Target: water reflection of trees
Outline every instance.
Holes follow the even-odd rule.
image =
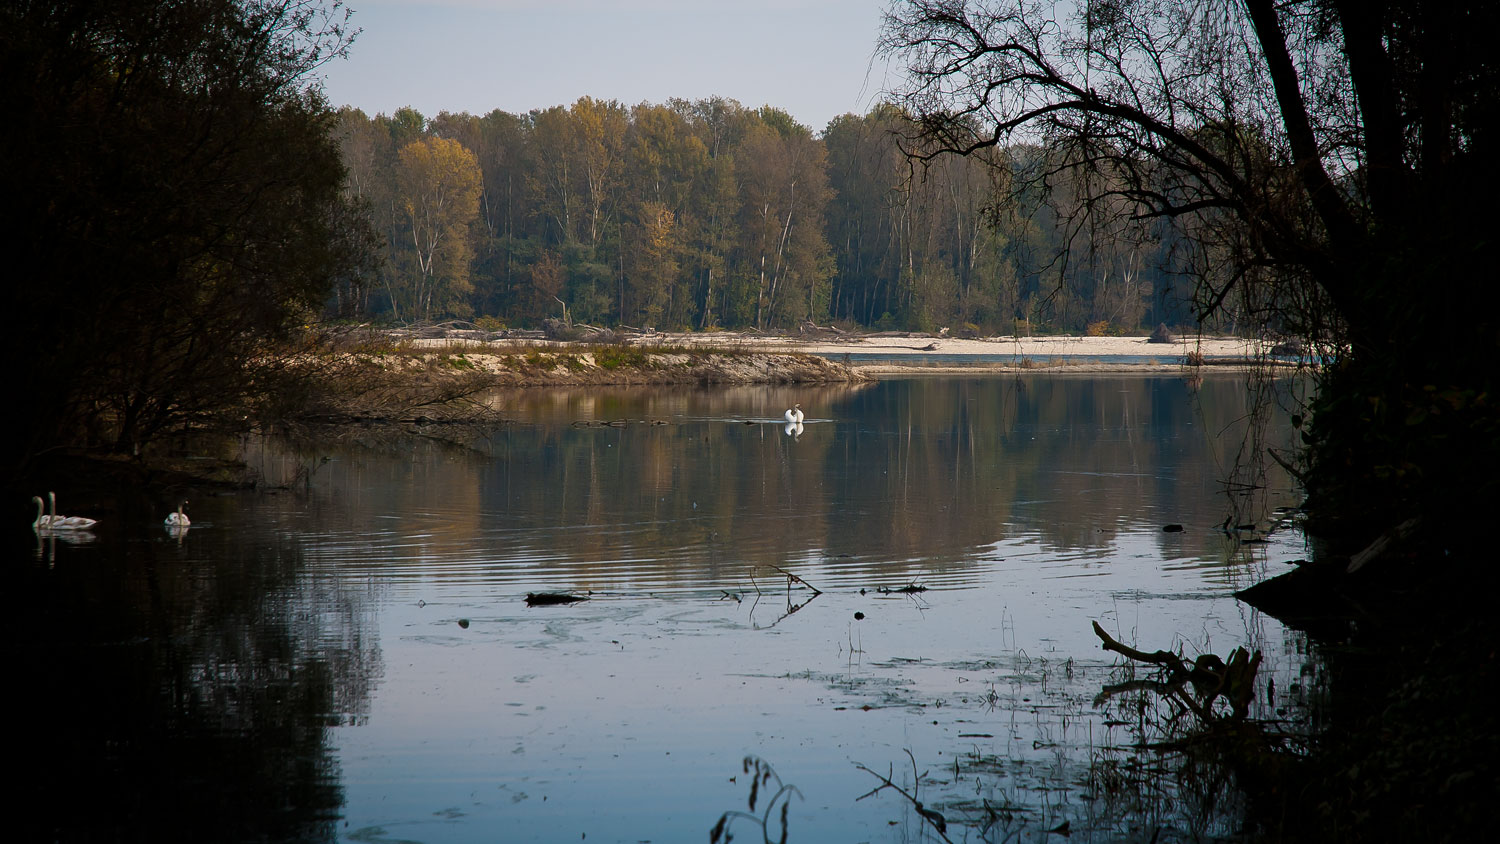
[[[401,535],[421,534],[422,556],[472,555],[475,546],[492,549],[499,562],[534,562],[580,586],[617,576],[621,568],[673,583],[690,574],[715,583],[741,576],[746,565],[827,561],[852,571],[910,579],[1025,547],[1108,563],[1125,541],[1156,556],[1220,566],[1253,531],[1222,533],[1223,525],[1268,527],[1274,506],[1294,504],[1291,479],[1276,465],[1246,459],[1264,450],[1267,427],[1245,377],[1040,376],[895,380],[853,389],[845,385],[682,389],[607,388],[515,391],[495,398],[514,422],[480,440],[469,433],[442,444],[443,430],[427,430],[406,444],[402,462],[376,469],[355,460],[331,468],[330,486],[363,488],[358,506],[377,508]],[[803,435],[787,437],[777,419],[795,401],[809,413]],[[1188,525],[1183,533],[1162,533],[1167,522]]]
[[[1125,531],[1152,530],[1172,521],[1196,527],[1188,536],[1154,537],[1165,555],[1222,559],[1224,542],[1210,529],[1225,522],[1225,482],[1246,462],[1241,450],[1256,426],[1243,379],[1209,378],[1195,389],[1179,378],[1044,378],[888,382],[843,397],[834,404],[803,400],[814,421],[795,443],[770,426],[696,423],[581,430],[561,426],[512,429],[497,439],[497,460],[486,469],[480,483],[502,492],[508,511],[541,530],[547,524],[630,528],[554,534],[556,550],[580,562],[638,557],[648,549],[701,548],[750,562],[777,562],[821,552],[870,561],[925,564],[962,558],[1006,539],[1024,538],[1066,551],[1107,551]],[[660,405],[637,408],[622,404],[602,411],[620,418],[671,418]],[[734,416],[734,401],[682,410],[700,420]],[[1252,488],[1290,490],[1291,482],[1274,466],[1257,476]],[[1261,494],[1241,520],[1261,521],[1276,501]]]
[[[21,736],[23,840],[334,840],[342,794],[328,728],[364,719],[381,663],[368,596],[334,585],[309,583],[293,545],[268,538],[254,541],[203,528],[181,546],[152,537],[98,543],[82,553],[63,554],[53,569],[28,566],[19,593],[28,596],[8,610],[7,649]]]

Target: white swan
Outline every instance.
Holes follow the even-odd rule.
[[[784,417],[786,422],[801,425],[804,419],[804,415],[800,408],[800,403],[796,403],[793,408],[785,411]]]
[[[31,500],[35,503],[37,510],[37,516],[32,525],[33,529],[40,531],[49,530],[51,517],[45,513],[45,502],[38,496],[33,496]]]
[[[182,510],[188,502],[185,500],[179,504],[177,511],[168,515],[164,520],[164,525],[168,527],[188,527],[191,523],[189,519]]]
[[[47,518],[47,523],[44,529],[51,530],[83,530],[90,529],[97,524],[97,520],[81,517],[69,517],[56,515],[56,505],[55,492],[49,492],[49,499],[51,506],[51,513]]]

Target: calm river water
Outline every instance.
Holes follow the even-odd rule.
[[[1073,840],[1170,840],[1232,833],[1239,825],[1232,793],[1205,796],[1162,770],[1146,787],[1120,772],[1151,769],[1149,753],[1137,750],[1144,704],[1095,697],[1127,672],[1098,647],[1090,622],[1143,649],[1263,650],[1262,680],[1293,689],[1306,669],[1305,642],[1230,595],[1306,554],[1289,510],[1299,500],[1287,476],[1244,459],[1275,444],[1255,428],[1254,394],[1276,399],[1290,387],[1227,374],[1204,377],[1034,375],[894,380],[859,386],[527,391],[495,396],[513,424],[488,432],[429,427],[425,436],[395,440],[371,430],[301,447],[246,441],[246,455],[279,490],[193,499],[188,532],[171,536],[160,521],[176,501],[82,500],[59,489],[61,509],[102,518],[92,542],[35,541],[13,551],[7,648],[26,838],[55,840],[602,841],[703,842],[724,811],[747,809],[746,755],[764,760],[787,786],[770,815],[775,840],[784,803],[792,841],[919,841],[931,836],[909,801],[879,783],[874,770],[947,817],[952,840],[1041,840],[1066,821]],[[527,607],[528,592],[585,595],[577,604]],[[778,421],[794,401],[807,413],[800,433]],[[740,840],[759,840],[755,822],[739,817],[730,828]]]

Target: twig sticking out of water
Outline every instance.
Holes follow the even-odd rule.
[[[770,567],[783,574],[788,578],[788,590],[790,590],[793,582],[798,583],[812,590],[815,595],[819,595],[823,592],[799,576],[777,566],[772,565]]]
[[[823,593],[817,588],[800,577],[777,566],[767,565],[787,577],[786,599],[787,603],[786,609],[778,619],[769,626],[773,627],[780,622],[798,611]],[[794,584],[800,584],[814,593],[801,603],[793,603],[791,595]],[[756,600],[752,607],[752,616],[754,611],[754,607],[758,606],[762,593],[758,584],[755,580],[752,567],[750,578],[756,593]]]
[[[881,784],[870,791],[860,796],[856,801],[872,796],[887,788],[894,790],[911,803],[915,811],[930,825],[942,840],[951,844],[951,840],[946,834],[946,820],[941,813],[925,808],[922,802],[914,795],[894,783],[892,779],[893,769],[886,775],[882,775],[857,762],[856,767],[880,780]],[[911,762],[914,779],[914,792],[920,784],[921,775],[917,774],[915,760],[909,748],[905,750]]]

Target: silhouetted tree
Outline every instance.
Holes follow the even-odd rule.
[[[353,36],[339,3],[314,0],[124,0],[109,3],[19,0],[0,7],[0,103],[9,124],[0,137],[0,159],[7,163],[0,223],[7,245],[6,311],[20,319],[8,333],[17,350],[18,387],[30,405],[11,466],[50,448],[85,444],[130,453],[168,429],[209,419],[269,391],[284,359],[275,351],[322,306],[336,283],[363,270],[362,218],[351,213],[341,190],[344,171],[330,133],[335,120],[310,74],[344,52]]]
[[[920,155],[967,154],[1021,141],[1045,144],[1049,155],[1030,181],[1049,186],[1065,176],[1084,189],[1065,224],[1098,215],[1168,221],[1183,265],[1197,276],[1202,315],[1230,308],[1267,328],[1300,332],[1340,359],[1323,382],[1312,432],[1310,485],[1315,497],[1366,516],[1465,508],[1478,487],[1493,495],[1500,466],[1493,366],[1500,348],[1500,302],[1489,261],[1493,214],[1476,213],[1473,198],[1495,194],[1497,55],[1488,43],[1500,23],[1500,3],[1200,0],[1184,3],[1083,2],[1062,6],[1025,0],[905,0],[888,15],[883,48],[907,62],[911,80],[899,99],[915,118]]]

